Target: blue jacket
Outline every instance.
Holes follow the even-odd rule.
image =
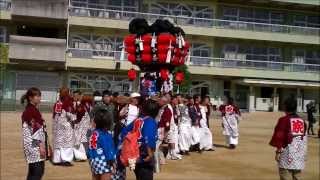
[[[140,145],[140,161],[146,157],[147,155],[147,147],[154,149],[156,148],[156,142],[158,138],[157,133],[157,128],[158,126],[156,120],[150,117],[143,119],[143,122],[141,130],[141,136],[138,141]],[[120,145],[118,150],[122,151],[121,150],[121,144],[126,135],[133,129],[133,125],[134,123],[133,122],[129,124],[129,125],[122,129],[120,136]]]
[[[88,150],[87,155],[89,159],[93,159],[97,157],[100,157],[104,155],[106,159],[106,161],[111,161],[115,160],[116,156],[115,155],[115,147],[113,141],[112,135],[107,131],[106,131],[99,129],[95,129],[92,133],[89,142],[89,146]]]

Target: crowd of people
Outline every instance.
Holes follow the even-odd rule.
[[[56,166],[72,166],[74,161],[88,161],[91,167],[92,179],[100,180],[113,179],[126,179],[126,169],[134,170],[137,180],[152,180],[154,172],[159,173],[162,166],[170,160],[180,160],[185,156],[189,156],[191,151],[201,153],[205,151],[214,151],[213,138],[209,125],[210,115],[213,109],[208,96],[201,97],[197,94],[193,96],[167,93],[150,97],[143,97],[138,93],[127,94],[121,96],[108,90],[101,92],[95,92],[92,96],[84,95],[79,91],[70,92],[69,88],[60,88],[59,97],[53,108],[52,141],[52,149],[49,143],[45,123],[37,107],[40,102],[41,96],[40,90],[36,88],[30,88],[22,98],[28,102],[22,115],[23,139],[24,150],[29,170],[27,180],[40,180],[44,173],[44,161],[49,159]],[[286,152],[286,147],[291,144],[293,139],[295,144],[289,148],[294,148],[300,143],[299,149],[306,148],[304,121],[294,113],[294,105],[291,101],[287,103],[288,112],[285,118],[280,118],[270,145],[277,147],[276,160],[288,164],[280,163],[280,169],[291,168],[286,161],[291,154],[279,156],[282,152]],[[238,126],[241,114],[230,96],[227,101],[218,108],[222,116],[222,122],[223,134],[226,138],[226,143],[230,149],[235,149],[238,144],[239,132]],[[299,127],[295,126],[294,135],[290,129],[291,115],[294,119],[293,123],[301,123]],[[295,161],[305,161],[302,157],[307,151],[303,151]],[[304,165],[298,164],[292,168],[303,169]],[[281,170],[280,174],[285,172]]]

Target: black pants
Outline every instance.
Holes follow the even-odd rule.
[[[152,165],[146,164],[137,164],[135,170],[136,180],[153,180],[153,176],[154,168]]]
[[[42,161],[40,162],[30,163],[28,166],[28,171],[27,180],[41,180],[44,173],[45,163],[46,162]]]
[[[313,122],[309,122],[308,126],[308,130],[307,131],[309,135],[310,133],[310,129],[313,136],[314,135],[313,124]]]

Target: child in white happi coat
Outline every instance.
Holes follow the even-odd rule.
[[[237,106],[233,103],[233,99],[230,97],[229,97],[226,104],[225,105],[221,105],[219,108],[221,112],[222,116],[223,135],[227,136],[226,137],[226,144],[230,146],[228,147],[231,149],[235,149],[238,144],[239,132],[238,125],[240,118],[241,114]]]

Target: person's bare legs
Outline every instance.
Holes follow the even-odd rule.
[[[111,180],[111,173],[105,173],[101,175],[100,176],[100,180]]]

